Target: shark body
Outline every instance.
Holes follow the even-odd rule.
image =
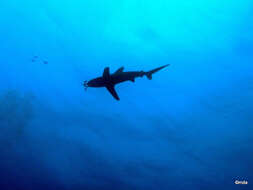
[[[150,80],[152,79],[152,75],[162,69],[170,65],[169,64],[162,66],[152,70],[146,72],[142,71],[124,72],[124,67],[121,67],[112,74],[110,74],[110,70],[109,67],[106,67],[103,72],[103,75],[100,77],[95,78],[91,80],[83,82],[86,89],[89,87],[103,87],[107,88],[107,89],[116,100],[120,100],[120,99],[116,91],[115,90],[115,85],[126,81],[130,81],[135,82],[135,78],[145,76]]]

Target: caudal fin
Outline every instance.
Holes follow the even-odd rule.
[[[152,70],[145,73],[148,79],[151,80],[152,78],[152,74],[153,74],[166,67],[170,65],[171,64],[167,64],[167,65],[162,66],[158,68]]]

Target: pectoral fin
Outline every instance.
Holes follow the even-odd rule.
[[[107,85],[106,87],[107,89],[116,100],[120,100],[116,91],[115,90],[114,85]]]
[[[104,70],[103,74],[103,78],[106,80],[108,80],[110,78],[110,74],[109,67],[106,67]]]

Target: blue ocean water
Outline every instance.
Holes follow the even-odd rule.
[[[107,190],[114,189],[135,190],[244,189],[253,189],[253,113],[253,2],[249,0],[190,0],[91,0],[0,0],[0,7],[0,190],[54,190]],[[144,78],[136,79],[135,83],[128,82],[117,85],[116,89],[121,99],[117,102],[104,88],[83,90],[82,82],[102,75],[104,68],[108,66],[112,73],[123,65],[126,71],[150,70],[166,64],[171,64],[168,68],[156,73],[151,81]],[[236,180],[247,181],[248,185],[235,185]]]

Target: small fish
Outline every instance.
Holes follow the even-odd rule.
[[[48,61],[43,61],[44,64],[48,64]]]
[[[38,58],[38,56],[34,55],[36,56],[33,56],[31,60],[32,62],[36,62],[36,61]]]

